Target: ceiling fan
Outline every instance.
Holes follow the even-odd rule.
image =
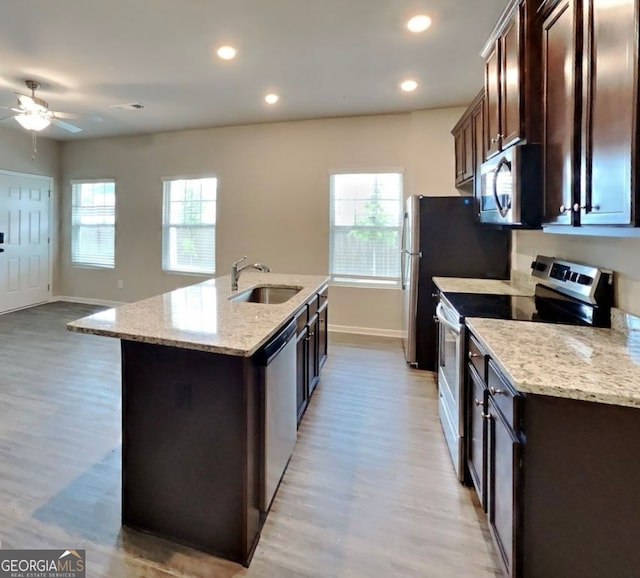
[[[15,93],[19,103],[17,108],[1,107],[12,111],[13,113],[3,118],[14,117],[17,122],[25,129],[37,132],[42,130],[52,124],[72,133],[82,132],[82,129],[61,119],[66,118],[75,118],[78,116],[71,114],[51,111],[47,102],[35,95],[35,91],[41,86],[38,82],[33,80],[25,80],[25,84],[31,91],[31,96],[27,95]]]

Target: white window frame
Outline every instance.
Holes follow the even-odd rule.
[[[404,169],[390,169],[354,170],[331,171],[329,175],[330,203],[329,228],[329,272],[332,285],[351,287],[361,287],[383,289],[399,289],[401,285],[401,272],[398,266],[397,276],[391,277],[339,274],[333,273],[334,237],[335,226],[334,221],[334,177],[341,175],[367,175],[396,174],[400,176],[401,182],[400,196],[398,200],[400,212],[402,216],[404,197]],[[400,255],[401,246],[402,222],[400,221],[397,226],[385,228],[398,231],[398,255]]]
[[[217,223],[217,209],[219,180],[216,175],[209,174],[205,175],[196,175],[182,176],[162,177],[162,184],[163,205],[162,216],[162,268],[163,272],[172,274],[187,275],[210,277],[214,275],[216,271],[216,243],[215,243]],[[213,269],[207,271],[184,268],[172,268],[170,261],[170,252],[169,246],[171,229],[181,227],[187,227],[187,225],[178,225],[169,223],[170,184],[177,181],[194,181],[214,178],[216,182],[215,198],[216,210],[216,219],[214,224],[209,224],[189,225],[190,228],[201,228],[206,229],[211,228],[213,232],[214,246],[213,255]]]
[[[116,225],[117,219],[117,200],[116,181],[112,178],[100,178],[98,179],[73,179],[70,181],[71,187],[71,238],[70,242],[71,258],[72,267],[96,269],[115,269],[115,263]],[[113,245],[109,254],[102,258],[94,260],[81,260],[76,257],[76,244],[78,241],[80,228],[89,226],[89,225],[75,222],[79,217],[78,212],[78,191],[77,187],[86,184],[102,184],[114,184],[113,225],[112,224],[113,233]],[[109,226],[109,224],[102,223],[98,226]]]

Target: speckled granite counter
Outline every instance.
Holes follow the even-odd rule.
[[[433,281],[441,291],[446,292],[478,293],[516,295],[522,295],[529,296],[533,294],[534,290],[534,285],[506,280],[480,279],[472,278],[434,277]]]
[[[70,331],[100,335],[134,341],[247,357],[252,355],[302,306],[330,280],[326,276],[292,275],[247,271],[242,273],[239,283],[239,292],[259,284],[301,287],[300,292],[283,304],[264,304],[230,301],[230,276],[224,276],[116,308],[107,310],[70,323],[66,326]]]
[[[613,330],[552,324],[473,318],[466,318],[466,324],[487,347],[494,361],[520,392],[589,401],[621,406],[640,407],[640,331],[630,331],[626,334]]]

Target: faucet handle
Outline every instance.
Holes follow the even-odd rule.
[[[233,262],[233,267],[236,267],[241,263],[247,260],[247,254],[237,261]]]

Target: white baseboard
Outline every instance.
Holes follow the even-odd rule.
[[[120,306],[126,304],[126,302],[113,301],[89,298],[82,297],[68,296],[53,296],[50,300],[50,302],[61,301],[66,302],[79,303],[93,305],[101,305],[109,307],[115,307]]]
[[[389,337],[401,339],[404,335],[403,330],[391,330],[375,328],[370,328],[353,326],[335,325],[329,324],[328,329],[330,332],[355,334],[364,335],[384,337]]]

